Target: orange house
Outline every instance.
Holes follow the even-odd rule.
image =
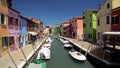
[[[5,51],[8,49],[8,37],[7,39],[8,35],[8,15],[7,17],[8,14],[7,1],[8,0],[4,1],[6,0],[0,0],[0,19],[1,17],[0,22],[0,56],[4,55],[8,52]]]
[[[72,36],[70,37],[80,40],[84,39],[83,38],[82,35],[83,37],[83,18],[80,16],[75,16],[74,18],[73,16],[71,28],[72,33],[71,34]]]
[[[112,19],[111,30],[114,31],[120,31],[120,7],[116,8],[112,10],[112,14],[111,17],[112,15]]]

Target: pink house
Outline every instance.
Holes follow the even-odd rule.
[[[18,47],[19,49],[19,38],[20,24],[20,12],[17,11],[11,7],[9,7],[8,12],[8,36],[9,44],[8,44],[11,52],[12,51],[13,51],[17,49]]]
[[[83,37],[83,20],[81,16],[75,16],[72,20],[72,21],[71,25],[72,23],[71,28],[71,34],[70,34],[72,38],[79,39],[79,40],[83,39],[82,35]]]

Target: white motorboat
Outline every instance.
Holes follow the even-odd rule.
[[[51,56],[50,51],[50,49],[46,48],[44,48],[40,49],[40,51],[38,53],[37,59],[50,59],[50,54]]]
[[[65,40],[62,42],[65,44],[70,42],[66,40]]]
[[[78,60],[81,61],[85,61],[86,59],[86,57],[81,53],[77,51],[73,50],[69,51],[69,53],[73,58]]]
[[[60,38],[60,41],[63,42],[64,40]]]
[[[68,44],[64,44],[65,49],[66,48],[70,48],[70,50],[73,46],[72,45],[67,43]]]
[[[60,41],[65,44],[68,43],[69,43],[69,41],[65,40],[64,40],[60,38]]]

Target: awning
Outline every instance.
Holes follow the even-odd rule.
[[[34,36],[38,34],[39,33],[33,32],[28,32],[28,33],[33,35]]]

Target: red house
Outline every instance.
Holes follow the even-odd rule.
[[[111,13],[112,19],[111,30],[114,31],[120,31],[120,7],[116,8],[112,10],[112,15]]]

